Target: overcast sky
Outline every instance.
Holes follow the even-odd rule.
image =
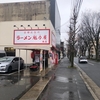
[[[71,1],[73,0],[57,0],[58,6],[60,12],[61,20],[61,30],[62,34],[61,38],[63,41],[67,38],[64,37],[67,37],[66,33],[68,30],[69,21],[71,12],[71,6],[72,8]],[[87,10],[100,11],[100,0],[83,0],[83,2],[80,10],[79,17],[80,19],[81,17],[80,18],[81,14],[81,13],[86,11]],[[40,1],[38,0],[0,0],[1,3],[8,2],[16,2],[19,1],[17,2],[26,1]]]
[[[69,21],[71,12],[71,6],[72,8],[71,1],[72,0],[57,0],[60,13],[61,17],[61,30],[62,34],[61,38],[63,41],[67,38],[64,37],[68,37],[66,34],[66,33],[68,30]],[[100,11],[100,0],[83,0],[79,14],[79,19],[81,19],[81,15],[83,11],[84,13],[86,10],[99,11]]]

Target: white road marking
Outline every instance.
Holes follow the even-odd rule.
[[[0,76],[5,75],[3,76],[8,76],[19,72],[17,71],[9,73],[6,74],[6,73],[1,74],[3,73],[0,73]],[[25,69],[21,69],[20,72],[23,70]]]
[[[95,64],[89,63],[90,65],[94,65]]]
[[[86,80],[81,73],[79,73],[80,75],[87,87],[90,92],[95,100],[99,100],[97,96],[91,87]]]
[[[85,84],[85,83],[89,91],[90,91],[90,93],[91,93],[94,99],[94,100],[100,100],[98,97],[98,94],[97,94],[99,90],[100,90],[99,87],[91,79],[89,76],[87,76],[87,74],[76,63],[75,64],[77,66],[79,73]],[[99,89],[99,90],[96,90],[96,89]],[[90,82],[91,84],[89,84]],[[92,63],[89,63],[92,64]],[[94,86],[92,87],[92,86]],[[95,89],[95,88],[97,88]],[[95,91],[95,92],[94,92]],[[96,93],[97,92],[97,93]],[[97,94],[97,95],[96,94]]]

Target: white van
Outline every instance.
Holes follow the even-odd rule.
[[[0,50],[0,58],[6,56],[6,52],[4,50]]]

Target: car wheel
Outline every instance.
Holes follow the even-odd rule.
[[[8,71],[8,73],[11,73],[12,72],[12,68],[13,67],[9,66]]]

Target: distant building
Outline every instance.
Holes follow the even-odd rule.
[[[61,42],[60,45],[61,52],[63,57],[64,57],[64,42]]]
[[[90,56],[91,58],[95,58],[96,55],[94,46],[92,46],[90,50]]]
[[[94,45],[93,44],[90,50],[90,54],[91,58],[95,58],[96,57],[96,53]],[[100,39],[99,39],[98,52],[98,57],[100,60]],[[96,42],[94,41],[95,46],[96,44]]]

